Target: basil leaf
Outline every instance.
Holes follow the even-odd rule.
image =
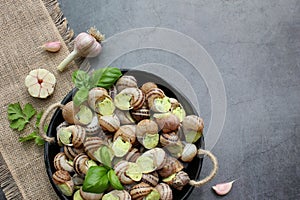
[[[87,72],[81,70],[77,70],[79,71],[73,73],[72,76],[72,80],[77,88],[79,89],[84,88],[90,89],[91,87],[89,83],[90,81],[90,77]]]
[[[108,89],[112,86],[115,82],[122,74],[119,68],[107,67],[102,69],[103,71],[101,76],[99,80],[98,81],[97,85],[98,87],[102,87]]]
[[[80,88],[76,93],[73,98],[73,101],[76,106],[79,106],[80,105],[88,99],[89,90],[86,88]]]
[[[100,149],[100,155],[102,163],[103,164],[108,167],[111,168],[112,165],[111,160],[112,160],[111,157],[111,153],[109,149],[106,145],[103,145]]]
[[[91,166],[88,170],[82,187],[83,191],[93,193],[103,193],[109,186],[109,182],[107,174],[107,170],[105,167],[101,166]]]
[[[105,68],[101,68],[96,70],[95,70],[90,77],[90,84],[92,87],[96,87],[98,83],[98,82],[100,79],[102,75]]]
[[[117,176],[114,170],[112,169],[110,169],[107,174],[108,178],[109,181],[112,187],[117,190],[122,190],[124,189]]]

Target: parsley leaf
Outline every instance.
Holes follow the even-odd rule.
[[[10,122],[10,126],[12,129],[16,129],[19,131],[23,130],[25,127],[25,126],[34,115],[35,115],[36,111],[31,104],[27,103],[24,107],[24,109],[22,109],[19,103],[13,103],[15,104],[10,104],[8,107],[8,119]]]
[[[41,136],[35,131],[30,134],[26,136],[22,137],[19,138],[19,142],[23,142],[27,141],[34,140],[36,144],[40,146],[43,145],[44,145],[44,141],[42,137],[41,139]]]

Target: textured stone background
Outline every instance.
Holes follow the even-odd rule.
[[[218,175],[213,181],[199,189],[195,189],[189,199],[221,199],[211,191],[210,187],[217,183],[237,179],[231,192],[222,199],[300,199],[300,161],[299,157],[300,127],[300,0],[255,0],[251,1],[243,0],[167,0],[163,1],[151,0],[134,0],[121,1],[99,0],[95,1],[61,0],[61,7],[71,26],[77,34],[94,25],[100,29],[109,37],[117,33],[134,28],[149,27],[164,27],[179,31],[191,37],[201,44],[208,52],[216,63],[224,81],[227,97],[227,113],[226,120],[222,134],[212,151],[219,159],[220,169]],[[122,56],[113,63],[116,66],[135,66],[150,62],[161,63],[175,68],[179,66],[193,85],[200,101],[201,114],[205,121],[210,121],[210,102],[207,89],[202,79],[194,75],[189,69],[189,64],[182,59],[168,53],[155,50],[141,50]],[[209,161],[205,159],[201,177],[209,173],[210,165]],[[4,198],[0,191],[0,199]]]
[[[171,0],[159,1],[155,0],[115,1],[105,0],[91,1],[62,0],[61,5],[62,9],[69,22],[70,26],[78,33],[85,30],[94,25],[103,31],[109,37],[117,33],[134,28],[147,27],[165,27],[179,31],[193,38],[205,48],[216,63],[224,81],[227,97],[227,113],[226,120],[222,134],[212,151],[219,159],[220,169],[218,175],[213,181],[201,188],[195,190],[189,199],[221,199],[209,189],[212,185],[221,182],[237,179],[231,192],[222,199],[300,199],[300,161],[299,157],[300,129],[300,9],[300,0],[255,0],[251,1],[243,0]],[[115,61],[115,65],[134,66],[149,62],[156,62],[166,64],[170,66],[181,65],[183,70],[189,65],[176,56],[153,50],[144,50],[130,53]],[[209,120],[210,113],[208,92],[202,80],[192,74],[188,74],[193,85],[197,84],[201,111],[205,120]],[[201,176],[209,173],[210,167],[210,161],[206,159]]]

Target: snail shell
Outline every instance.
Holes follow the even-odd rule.
[[[195,156],[196,156],[198,151],[196,145],[190,143],[186,143],[183,149],[183,151],[181,156],[181,160],[185,162],[191,162]]]
[[[102,139],[103,138],[97,137],[89,137],[89,139],[88,137],[84,143],[84,149],[87,154],[92,160],[97,161],[97,160],[94,155],[94,152],[98,150],[102,145],[107,145],[107,142]]]
[[[158,184],[159,180],[159,177],[157,172],[155,170],[154,172],[147,174],[143,174],[142,177],[141,181],[148,184],[153,187],[154,187]]]
[[[125,160],[129,162],[134,162],[136,161],[138,157],[140,157],[141,154],[137,148],[132,148],[127,154]]]
[[[117,109],[115,110],[115,114],[119,119],[121,124],[123,125],[134,124],[135,122],[131,115],[130,116],[130,112],[128,111],[124,111]]]
[[[132,144],[134,144],[136,140],[136,133],[135,135],[136,129],[136,125],[125,125],[121,126],[118,130],[114,135],[114,136],[113,140],[115,141],[120,135],[124,141],[127,141],[131,143]]]
[[[154,167],[155,165],[156,170],[162,169],[164,167],[167,160],[167,156],[165,152],[162,148],[154,148],[152,149],[151,149],[142,154],[142,156],[147,156],[153,159]]]
[[[183,145],[181,141],[180,141],[178,136],[175,132],[169,133],[171,134],[164,133],[160,135],[160,142],[161,144],[164,148],[166,150],[174,157],[179,158],[182,154],[183,149]]]
[[[84,176],[81,176],[75,173],[72,177],[72,182],[73,180],[74,185],[78,186],[83,185],[84,180]]]
[[[93,136],[99,133],[100,131],[101,133],[101,127],[99,125],[97,116],[94,116],[91,122],[91,123],[86,126],[85,127],[86,135],[89,136]]]
[[[151,82],[147,82],[143,84],[140,89],[141,89],[144,94],[146,95],[150,90],[154,88],[158,88],[158,87],[155,83]]]
[[[142,139],[143,137],[146,133],[149,134],[157,134],[158,132],[158,127],[156,123],[153,120],[145,119],[141,121],[137,124],[136,129],[136,134],[138,138]]]
[[[68,146],[74,146],[76,148],[81,148],[85,139],[85,134],[86,136],[85,130],[82,126],[78,125],[70,125],[72,126],[64,127],[60,128],[57,134],[57,139],[60,145],[60,134],[61,134],[63,130],[70,131],[72,136],[71,137],[70,139],[72,139],[71,144],[65,144]]]
[[[68,102],[66,105],[63,106],[62,111],[62,115],[65,121],[70,124],[74,124],[75,123],[74,120],[75,120],[74,117],[74,106],[73,101]]]
[[[181,162],[176,159],[177,158],[171,157],[169,155],[169,158],[168,156],[164,165],[158,172],[160,176],[164,178],[168,177],[173,174],[180,171],[184,168]]]
[[[160,144],[164,147],[169,145],[173,145],[179,142],[179,136],[174,132],[170,132],[172,133],[162,133],[160,136]]]
[[[174,131],[175,131],[179,128],[180,124],[179,118],[173,114],[169,113],[166,113],[162,114],[155,114],[154,116],[155,120],[159,127],[164,133],[168,133]]]
[[[86,192],[82,190],[82,187],[80,187],[80,197],[81,195],[82,199],[87,200],[100,200],[102,198],[103,194],[104,193],[100,193],[98,194],[99,193],[94,193]]]
[[[115,85],[114,85],[110,88],[109,89],[108,93],[111,98],[114,99],[117,94],[117,89]]]
[[[114,196],[119,198],[119,200],[131,200],[131,197],[129,193],[125,190],[114,190],[110,192],[107,194],[112,194]]]
[[[64,128],[69,126],[70,124],[67,122],[65,121],[63,122],[56,127],[56,131],[58,132],[60,128]]]
[[[171,97],[169,98],[171,105],[171,109],[175,109],[176,107],[180,106],[180,104],[177,99]]]
[[[139,122],[145,119],[149,119],[150,117],[150,112],[149,108],[145,107],[147,106],[141,106],[143,107],[135,110],[131,110],[131,112],[130,112],[133,119],[137,122]]]
[[[125,88],[117,95],[116,96],[114,100],[115,106],[121,110],[126,110],[137,109],[142,107],[145,100],[145,96],[141,90],[137,88]],[[124,99],[124,96],[129,96],[131,97],[129,101],[130,106],[129,107],[125,106],[123,106],[127,101],[127,99]]]
[[[64,151],[65,155],[69,158],[67,159],[73,160],[74,160],[74,159],[78,154],[83,153],[84,149],[83,151],[83,148],[75,148],[71,146],[64,146]]]
[[[89,167],[88,164],[89,158],[86,154],[82,153],[78,155],[74,158],[73,163],[73,167],[75,172],[80,175],[84,175],[86,174]]]
[[[62,184],[66,182],[71,180],[71,176],[70,176],[69,172],[68,172],[64,170],[57,170],[52,176],[53,182],[56,184]]]
[[[123,75],[125,76],[120,77],[116,83],[117,84],[115,84],[118,91],[119,92],[126,88],[137,88],[137,81],[135,77],[133,76],[127,75]]]
[[[112,132],[116,132],[120,127],[120,122],[117,116],[115,115],[111,116],[98,116],[100,126],[101,126],[104,131]]]
[[[114,167],[115,172],[119,179],[121,183],[126,184],[131,184],[135,182],[131,179],[131,178],[126,175],[126,173],[125,173],[129,166],[129,163],[127,161],[121,160],[123,161],[119,161]]]
[[[183,171],[179,171],[175,176],[168,184],[172,186],[174,188],[178,190],[182,190],[185,185],[189,183],[190,179],[188,174],[187,173]]]
[[[144,197],[148,195],[153,189],[154,188],[149,185],[149,184],[142,182],[132,187],[130,191],[130,196],[131,194],[132,199],[139,199]]]
[[[203,131],[204,125],[203,119],[195,115],[189,115],[185,117],[182,122],[183,132],[186,138],[186,141],[190,143],[193,143],[197,141],[201,136]],[[198,132],[197,133],[194,138],[189,138],[188,140],[187,135],[188,135],[190,131]]]
[[[163,200],[172,200],[173,198],[173,194],[172,190],[169,185],[168,185],[164,183],[160,183],[154,188],[159,192],[160,196],[160,199]]]
[[[75,131],[73,131],[72,139],[72,143],[75,148],[79,148],[83,146],[83,143],[85,139],[85,134],[86,136],[85,130],[82,126],[76,125],[72,126],[67,127],[70,128],[71,128]]]
[[[73,172],[73,166],[69,163],[65,154],[66,153],[61,152],[57,154],[56,155],[54,158],[54,166],[56,170],[64,170],[69,172]]]
[[[146,99],[148,103],[148,105],[151,110],[154,109],[154,100],[157,98],[161,98],[165,97],[165,95],[163,91],[164,90],[162,90],[158,88],[153,88],[149,90],[146,94]]]
[[[92,110],[96,111],[96,103],[100,98],[101,100],[108,96],[107,90],[105,88],[99,87],[95,87],[97,88],[93,88],[89,91],[88,98],[88,104]]]

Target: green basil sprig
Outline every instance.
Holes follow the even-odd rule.
[[[96,87],[102,87],[108,89],[109,89],[122,74],[120,70],[120,69],[112,67],[105,67],[107,68],[103,68],[96,70],[90,75],[86,72],[82,70],[78,70],[73,72],[72,76],[72,80],[75,85],[78,89],[78,90],[73,98],[74,103],[77,107],[78,106],[88,99],[88,91],[93,88]]]
[[[84,181],[82,190],[86,192],[97,193],[101,193],[103,192],[110,186],[117,190],[122,190],[124,189],[117,176],[115,172],[111,167],[111,163],[112,157],[111,153],[109,149],[110,148],[105,145],[103,145],[99,150],[95,152],[95,157],[105,166],[94,166],[89,168]]]
[[[108,170],[106,167],[102,166],[91,166],[88,170],[82,187],[83,191],[93,193],[103,193],[109,186],[109,182],[107,174]]]

